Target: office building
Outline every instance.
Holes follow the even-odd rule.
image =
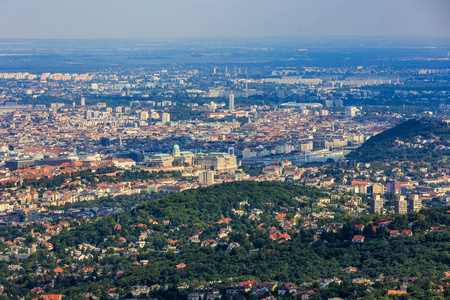
[[[72,160],[68,159],[49,158],[43,158],[43,159],[35,161],[35,166],[59,166],[63,164],[64,163],[72,163]]]
[[[131,159],[137,163],[141,163],[145,161],[145,156],[143,153],[135,152],[127,152],[123,153],[120,153],[115,155],[116,158],[129,159]]]
[[[280,89],[278,90],[277,91],[277,97],[282,99],[286,97],[286,91],[284,89]]]

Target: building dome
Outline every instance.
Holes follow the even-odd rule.
[[[180,150],[179,146],[176,144],[173,146],[173,150]]]

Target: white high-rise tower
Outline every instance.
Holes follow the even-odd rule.
[[[229,96],[229,108],[230,112],[234,111],[235,107],[234,109],[234,95],[232,92]]]

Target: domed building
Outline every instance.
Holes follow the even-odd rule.
[[[196,158],[195,154],[189,151],[180,151],[179,145],[175,144],[172,149],[172,154],[163,153],[165,154],[156,154],[151,157],[148,162],[149,165],[155,167],[169,167],[173,165],[174,160],[178,161],[182,164],[191,165],[194,163],[194,159]]]
[[[176,143],[173,147],[172,151],[172,155],[174,158],[178,158],[180,155],[180,149],[178,145]]]

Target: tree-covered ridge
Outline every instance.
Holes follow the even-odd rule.
[[[421,214],[413,213],[406,215],[387,216],[383,219],[378,216],[368,216],[358,219],[350,219],[340,229],[333,231],[324,231],[321,235],[321,241],[313,242],[312,233],[309,229],[290,230],[291,240],[282,242],[269,239],[267,235],[269,228],[258,230],[246,237],[244,232],[237,232],[230,236],[228,242],[239,241],[243,246],[232,251],[225,251],[219,247],[215,249],[195,247],[176,255],[168,253],[151,253],[138,255],[136,259],[149,259],[152,263],[142,268],[135,268],[126,272],[122,278],[118,280],[118,285],[125,287],[138,283],[153,284],[170,283],[174,284],[195,279],[201,281],[218,280],[231,277],[251,278],[261,281],[290,281],[298,283],[309,282],[325,277],[342,276],[342,268],[350,266],[357,267],[359,276],[374,278],[380,275],[400,277],[404,276],[433,277],[447,271],[450,265],[450,254],[446,250],[450,245],[450,231],[445,227],[450,225],[450,214],[446,213],[445,208],[423,210]],[[413,236],[407,237],[390,238],[390,230],[402,230],[408,228],[412,230]],[[351,239],[358,234],[365,234],[366,242],[359,244],[352,243]],[[182,262],[188,266],[182,271],[175,269],[175,265]],[[354,224],[363,224],[364,228],[362,232],[354,228]],[[440,227],[437,232],[429,232],[432,226]],[[379,224],[387,221],[391,224],[385,227]],[[255,248],[259,250],[252,253]],[[374,231],[374,225],[378,230]]]
[[[421,120],[412,119],[404,122],[390,129],[376,135],[372,137],[357,149],[349,154],[347,158],[353,160],[365,162],[383,161],[381,162],[398,161],[436,161],[442,158],[449,151],[444,148],[450,145],[450,127],[447,123],[434,120],[421,119]]]
[[[75,249],[81,244],[88,244],[100,250],[86,251],[93,257],[78,263],[77,268],[95,266],[95,277],[101,278],[103,292],[114,287],[125,293],[137,285],[154,286],[179,286],[186,283],[193,288],[206,285],[210,281],[223,282],[217,286],[222,288],[239,281],[254,280],[261,282],[292,282],[298,285],[317,282],[313,286],[320,300],[335,295],[351,299],[359,297],[378,299],[386,294],[388,289],[395,286],[387,281],[377,284],[374,293],[350,283],[352,278],[359,277],[374,279],[382,274],[387,278],[417,277],[421,280],[436,281],[450,268],[450,257],[447,250],[450,246],[450,217],[445,208],[428,209],[406,215],[366,215],[356,218],[345,216],[335,220],[319,218],[311,220],[311,213],[320,198],[329,196],[314,188],[285,183],[265,182],[233,182],[184,192],[144,203],[129,212],[83,224],[54,237],[51,241],[60,260],[55,266],[74,264]],[[73,286],[68,278],[61,278],[55,290],[70,296],[77,295],[82,291],[98,289],[97,278],[89,277],[90,283],[79,287]],[[325,290],[320,289],[318,279],[338,277],[344,281],[340,288]],[[413,299],[422,299],[431,293],[425,289],[414,291],[412,287],[410,293]],[[391,230],[411,230],[412,236],[391,237]],[[363,234],[366,238],[364,243],[352,243],[352,237]],[[346,273],[342,270],[350,266],[358,268],[356,274]],[[220,230],[228,228],[232,229],[226,235],[219,237]],[[134,244],[145,242],[142,248]]]
[[[286,211],[286,219],[293,219],[298,208],[309,205],[310,201],[324,195],[321,191],[315,188],[272,182],[233,182],[205,188],[192,189],[160,199],[149,201],[128,212],[108,217],[86,224],[76,229],[60,235],[54,238],[55,249],[59,250],[81,243],[87,243],[104,246],[121,246],[124,237],[129,242],[136,242],[142,233],[147,233],[149,241],[157,248],[162,247],[167,244],[161,241],[168,239],[163,234],[169,234],[176,237],[178,244],[188,243],[188,238],[196,235],[201,231],[204,238],[213,238],[222,227],[231,226],[241,226],[245,221],[252,224],[253,231],[259,223],[263,223],[267,226],[277,224],[276,212]],[[252,221],[241,218],[239,212],[245,209],[255,208],[266,212],[262,218],[258,218],[260,222]],[[297,201],[298,197],[307,197],[308,201],[301,202]],[[229,223],[223,224],[217,221],[229,218]],[[117,230],[116,224],[120,226],[120,230]],[[148,234],[149,230],[153,233]]]

